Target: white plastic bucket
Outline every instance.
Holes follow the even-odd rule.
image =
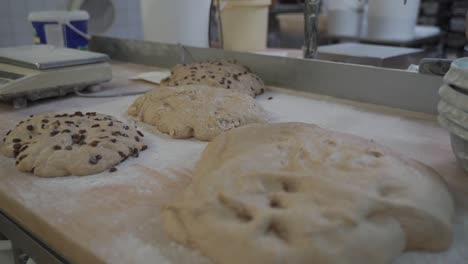
[[[31,12],[28,17],[28,19],[32,24],[35,31],[35,35],[34,42],[37,44],[47,44],[61,47],[65,47],[79,49],[87,49],[90,36],[87,34],[88,30],[88,26],[89,14],[85,11],[45,11]]]
[[[340,36],[358,37],[360,33],[362,22],[363,1],[355,0],[330,0],[326,2],[327,6],[327,30],[329,35]]]
[[[368,25],[368,38],[387,40],[407,40],[412,39],[415,35],[415,28],[419,11],[420,0],[407,0],[405,5],[404,0],[369,0]]]
[[[178,44],[200,47],[209,47],[208,35],[209,25],[209,15],[211,0],[141,0],[141,10],[143,21],[143,34],[145,40],[167,43]]]
[[[224,49],[240,51],[256,51],[266,49],[268,22],[268,9],[271,4],[271,0],[225,0],[221,2],[221,18],[222,24]]]

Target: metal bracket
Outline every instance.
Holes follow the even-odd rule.
[[[48,247],[43,242],[36,238],[26,230],[17,224],[5,214],[0,210],[0,232],[9,239],[12,243],[14,249],[15,257],[15,263],[20,262],[18,258],[19,253],[23,252],[33,259],[39,264],[59,264],[70,263]]]
[[[269,85],[300,91],[320,94],[407,110],[432,114],[436,114],[439,97],[437,92],[442,83],[442,77],[400,70],[359,65],[308,59],[270,56],[251,53],[246,53],[207,48],[199,48],[176,45],[136,40],[127,40],[107,37],[95,36],[90,43],[91,50],[108,54],[112,59],[122,61],[168,68],[183,62],[181,52],[186,52],[192,61],[202,61],[220,59],[234,59],[247,66],[262,78]]]

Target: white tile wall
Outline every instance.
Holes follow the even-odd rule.
[[[32,11],[53,10],[65,10],[70,0],[0,0],[0,47],[19,45],[33,44],[33,33],[31,24],[27,20],[28,13]],[[104,35],[122,38],[139,39],[143,38],[140,5],[140,0],[113,0],[115,8],[115,20],[112,26]]]

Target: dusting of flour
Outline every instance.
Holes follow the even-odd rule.
[[[144,139],[149,148],[136,159],[132,158],[117,166],[118,171],[113,173],[105,172],[93,176],[44,179],[18,172],[14,167],[14,159],[0,157],[0,195],[5,194],[8,199],[15,201],[34,215],[36,219],[61,233],[64,237],[107,263],[189,263],[204,264],[210,262],[196,252],[172,242],[163,231],[159,211],[173,194],[190,182],[190,172],[207,143],[194,140],[176,140],[126,116],[127,107],[135,100],[135,96],[105,101],[77,98],[70,98],[59,102],[64,105],[77,106],[73,109],[66,108],[66,112],[79,111],[94,111],[114,116],[123,121],[137,124],[145,135]],[[314,123],[324,128],[350,133],[379,142],[433,167],[447,179],[452,186],[468,186],[466,179],[463,183],[455,181],[462,172],[455,165],[446,132],[438,126],[433,117],[410,116],[399,113],[363,109],[354,105],[274,91],[269,91],[257,98],[258,103],[272,115],[271,122],[299,122]],[[463,249],[468,237],[468,222],[459,213],[455,227],[455,246],[445,253],[437,254],[404,254],[396,263],[415,263],[413,259],[420,258],[422,263],[437,263],[449,257],[460,260],[467,256]],[[32,230],[52,247],[61,250],[67,258],[70,249],[61,248],[60,241],[48,240],[47,231]],[[16,112],[5,115],[9,126],[30,114],[20,116]],[[33,112],[58,111],[50,104],[34,107]],[[25,219],[22,224],[34,225]],[[2,127],[1,133],[7,132],[7,127]],[[71,258],[71,262],[80,262]]]

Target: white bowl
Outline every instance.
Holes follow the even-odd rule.
[[[451,65],[449,70],[445,76],[444,77],[444,81],[446,84],[450,84],[456,86],[461,89],[466,90],[468,91],[468,58],[462,58],[455,60]]]
[[[466,112],[468,112],[468,91],[466,94],[461,90],[458,91],[446,84],[444,84],[439,90],[439,94],[443,100],[444,100],[450,104]]]
[[[466,172],[468,172],[468,131],[462,127],[452,122],[443,116],[439,114],[438,119],[439,123],[448,130],[449,130],[452,150],[457,160]]]
[[[438,110],[439,114],[453,123],[468,131],[468,112],[466,112],[454,106],[443,99],[438,103]]]

